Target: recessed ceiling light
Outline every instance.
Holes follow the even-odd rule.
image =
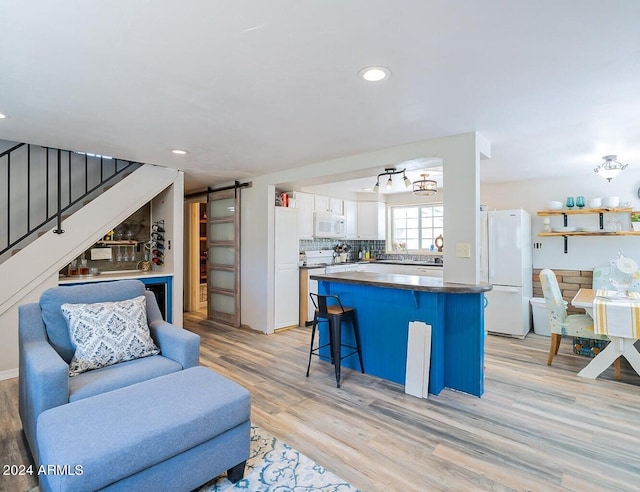
[[[7,116],[1,113],[0,114],[0,119],[5,119],[6,117]]]
[[[183,150],[179,149],[172,149],[172,152],[175,154],[180,155],[184,155],[188,154],[188,151]]]
[[[359,71],[359,75],[364,79],[371,82],[375,82],[384,80],[390,77],[391,73],[390,69],[386,67],[380,66],[372,66],[370,67],[365,67]]]

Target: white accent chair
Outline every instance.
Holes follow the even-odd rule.
[[[579,314],[567,315],[567,310],[554,272],[549,269],[543,269],[539,275],[543,290],[550,327],[551,337],[551,341],[547,363],[547,365],[551,365],[554,357],[558,352],[561,340],[563,335],[579,337],[600,340],[608,340],[607,335],[594,334],[593,320],[588,314]],[[621,378],[619,357],[615,362],[615,376],[619,381]]]

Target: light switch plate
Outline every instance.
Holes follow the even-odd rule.
[[[456,257],[463,258],[470,258],[470,243],[456,243],[455,251],[456,255]]]

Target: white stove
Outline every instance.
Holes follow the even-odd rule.
[[[321,268],[333,264],[334,256],[333,250],[329,249],[327,250],[309,250],[305,252],[306,260],[306,267],[316,267]]]

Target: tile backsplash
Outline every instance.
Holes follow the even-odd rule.
[[[313,240],[299,240],[299,248],[301,253],[308,250],[333,250],[336,246],[344,244],[351,246],[351,250],[347,254],[347,260],[356,260],[360,251],[370,250],[373,258],[385,253],[386,241],[382,240],[348,240],[326,239],[315,239]]]

